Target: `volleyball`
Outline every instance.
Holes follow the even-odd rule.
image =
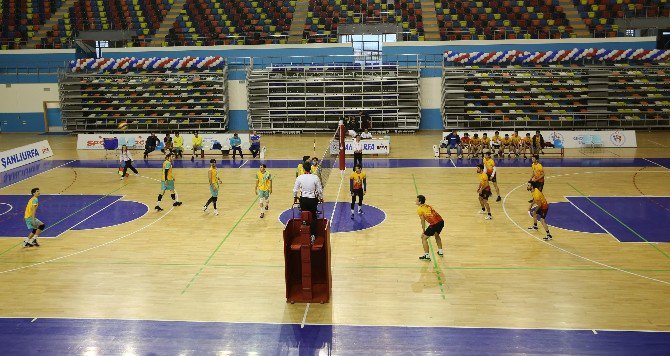
[[[118,124],[118,129],[121,130],[126,130],[128,127],[128,123],[126,122],[122,122]]]

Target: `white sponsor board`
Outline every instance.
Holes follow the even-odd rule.
[[[128,144],[130,149],[144,149],[146,140],[149,134],[145,133],[127,133],[129,134],[119,133],[115,134],[78,134],[77,149],[81,149],[104,150],[104,139],[110,139],[117,138],[119,141],[119,147],[123,144]],[[205,149],[210,149],[214,142],[219,142],[224,148],[230,146],[229,139],[233,137],[232,133],[219,134],[208,134],[204,133],[199,135],[203,140],[203,145]],[[243,149],[249,149],[250,143],[249,134],[237,134],[243,143],[241,145]],[[183,137],[184,147],[192,147],[192,142],[193,134],[179,134]],[[162,141],[166,134],[157,134],[156,136]],[[174,140],[174,134],[170,135]]]
[[[637,147],[636,134],[635,130],[628,130],[614,131],[610,130],[598,131],[578,131],[562,130],[558,131],[544,130],[540,130],[540,132],[546,142],[554,143],[554,141],[559,141],[563,144],[564,148],[579,148],[584,146],[585,140],[593,142],[595,137],[599,146],[612,148],[621,147]],[[481,131],[467,130],[458,130],[458,135],[462,138],[464,133],[468,133],[471,139],[476,132],[481,138],[484,132],[489,138],[493,137],[495,130],[491,131],[485,130]],[[536,134],[534,130],[519,130],[519,135],[524,138],[528,132],[531,137]],[[512,135],[513,131],[500,130],[499,134],[502,138],[506,134]],[[451,132],[443,132],[443,137],[445,137]]]
[[[53,153],[47,140],[42,141],[5,151],[0,152],[0,172],[6,171],[53,156]]]
[[[365,139],[360,141],[363,143],[363,154],[366,155],[378,154],[387,155],[390,153],[390,138],[386,137],[385,138],[371,139]],[[353,155],[353,139],[345,139],[345,154]],[[337,154],[339,150],[339,144],[336,140],[331,143],[330,154]]]

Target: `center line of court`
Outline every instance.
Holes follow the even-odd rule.
[[[225,241],[229,238],[233,231],[234,231],[241,221],[248,213],[255,204],[258,199],[258,195],[254,200],[239,219],[235,223],[224,237],[220,242],[215,249],[209,256],[201,267],[192,278],[180,293],[183,295],[189,287],[193,284],[195,280],[202,272],[207,266],[211,260],[221,247]]]
[[[428,239],[429,250],[431,254],[431,259],[438,282],[441,294],[442,300],[446,300],[444,285],[442,278],[443,273],[441,269],[437,263],[437,261],[432,244],[432,242]],[[419,192],[414,173],[412,175],[413,182],[416,194],[419,195]]]
[[[598,208],[603,212],[612,218],[631,232],[636,236],[642,240],[648,245],[655,249],[664,256],[670,260],[670,256],[666,252],[660,249],[654,244],[651,243],[645,238],[640,234],[618,218],[605,209],[600,205],[594,201],[588,196],[587,196],[570,183],[566,183],[591,203]]]

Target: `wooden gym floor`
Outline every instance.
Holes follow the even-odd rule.
[[[31,318],[163,320],[305,325],[318,324],[333,325],[670,331],[670,233],[667,227],[670,168],[670,132],[640,132],[637,149],[567,150],[567,157],[575,159],[604,158],[581,167],[546,164],[545,196],[552,204],[551,212],[563,228],[551,227],[554,241],[544,242],[541,234],[526,231],[532,222],[527,213],[529,194],[524,190],[531,171],[526,162],[500,166],[498,176],[503,202],[491,202],[494,220],[484,221],[475,194],[477,179],[474,168],[414,167],[412,160],[433,160],[431,146],[439,141],[439,132],[391,136],[391,156],[405,162],[397,168],[367,168],[369,190],[363,201],[385,212],[383,223],[358,231],[332,234],[332,301],[322,305],[285,303],[281,213],[290,207],[295,168],[270,168],[275,181],[267,218],[260,220],[256,197],[253,193],[255,166],[251,160],[220,170],[223,182],[219,200],[219,217],[200,209],[209,196],[205,168],[175,168],[176,187],[184,206],[172,208],[169,196],[163,200],[164,213],[153,211],[159,187],[159,168],[143,168],[140,151],[134,151],[141,177],[118,178],[113,157],[104,159],[105,152],[76,151],[76,137],[1,134],[0,151],[48,138],[55,154],[53,161],[78,162],[57,167],[47,166],[23,174],[5,175],[0,186],[0,196],[21,196],[15,213],[22,214],[31,187],[39,187],[43,195],[116,197],[148,206],[147,214],[122,224],[87,230],[67,229],[56,238],[43,238],[39,248],[20,248],[21,238],[8,236],[9,226],[0,226],[0,316],[6,318]],[[421,262],[420,226],[414,202],[419,193],[445,218],[445,257]],[[313,153],[314,141],[320,156],[329,138],[325,136],[276,136],[263,136],[263,145],[268,147],[267,161],[294,159]],[[326,188],[326,201],[348,202],[348,169],[340,188],[340,173],[333,171]],[[105,215],[104,208],[82,203],[76,206],[86,219],[94,215]],[[154,155],[145,167],[157,167],[161,155]],[[52,208],[45,203],[39,206],[38,218]]]

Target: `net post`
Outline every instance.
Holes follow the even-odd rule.
[[[338,131],[339,137],[338,136],[339,145],[339,167],[340,171],[344,171],[346,169],[345,164],[345,130],[343,120],[340,120],[338,124]]]

